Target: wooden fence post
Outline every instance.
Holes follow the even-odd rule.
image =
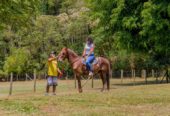
[[[17,77],[16,79],[18,82],[19,78],[19,74],[17,74]]]
[[[141,71],[141,78],[144,78],[143,72],[144,74],[143,68]]]
[[[153,68],[152,70],[152,78],[156,77],[155,76],[155,72]],[[156,84],[157,82],[157,76],[156,78]]]
[[[147,85],[147,81],[146,70],[143,70],[145,81]]]
[[[123,83],[123,69],[121,69],[121,83]]]
[[[95,81],[93,81],[94,77],[93,75],[92,78],[92,89],[94,85],[94,83],[93,82]]]
[[[34,92],[36,92],[36,70],[34,70]]]
[[[158,83],[158,70],[156,70],[156,83]]]
[[[25,81],[27,81],[27,73],[25,73]]]
[[[10,86],[9,95],[12,95],[13,83],[13,73],[11,73],[10,76]]]
[[[6,75],[5,76],[7,83],[9,80],[9,75],[8,74]]]
[[[135,86],[135,81],[136,77],[135,70],[133,68],[132,71],[133,83]]]
[[[154,79],[155,75],[154,70],[152,68],[152,76]]]

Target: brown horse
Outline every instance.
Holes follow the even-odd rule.
[[[82,92],[81,79],[81,75],[88,75],[88,70],[87,72],[85,64],[83,64],[83,58],[78,56],[77,54],[70,49],[66,48],[63,48],[59,54],[58,53],[58,57],[57,55],[59,61],[64,61],[62,60],[68,59],[68,63],[69,62],[78,81],[78,88],[80,93]],[[111,72],[110,63],[108,59],[101,57],[96,57],[97,61],[94,65],[93,63],[93,70],[95,74],[98,73],[99,73],[100,76],[102,80],[103,86],[102,90],[101,90],[102,92],[105,88],[106,82],[107,84],[107,90],[111,89],[110,88],[110,80]]]

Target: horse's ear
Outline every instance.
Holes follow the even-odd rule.
[[[67,47],[62,48],[65,50],[67,50]]]
[[[66,47],[64,47],[63,50],[66,51],[69,49]]]

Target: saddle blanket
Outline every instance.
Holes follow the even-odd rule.
[[[92,63],[92,65],[94,65],[98,63],[98,58],[95,58]],[[82,62],[85,66],[86,64],[86,62],[84,58],[83,57]]]

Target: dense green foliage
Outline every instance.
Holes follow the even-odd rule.
[[[45,2],[43,1],[36,2],[38,3],[36,4],[41,6],[36,6],[36,12],[29,14],[34,7],[34,5],[30,7],[29,4],[36,1],[24,1],[22,2],[26,4],[23,9],[31,8],[27,12],[23,12],[23,14],[18,14],[22,16],[22,18],[17,20],[18,23],[12,19],[10,19],[19,25],[13,25],[7,21],[3,20],[4,26],[0,31],[0,53],[1,51],[0,58],[1,58],[0,65],[0,76],[11,72],[18,74],[33,72],[34,69],[37,69],[41,73],[46,73],[46,69],[47,59],[51,51],[54,50],[58,53],[64,46],[68,46],[69,48],[76,49],[78,54],[81,54],[84,45],[85,39],[89,34],[88,20],[86,16],[80,16],[87,10],[80,7],[79,6],[81,2],[75,1],[77,0],[72,1],[68,0],[63,1],[59,1],[61,8],[57,10],[47,9],[44,11],[41,9],[45,7],[43,6],[54,7],[56,0],[49,0]],[[68,64],[65,63],[60,65],[61,68],[69,69]],[[17,1],[15,5],[21,5],[22,1]],[[6,6],[9,7],[10,2],[6,2]],[[51,11],[59,12],[58,15],[53,15],[56,14]],[[5,20],[9,16],[4,16]],[[73,6],[77,6],[74,10]],[[67,14],[65,10],[63,10],[67,8]],[[15,16],[19,19],[21,17]],[[46,13],[48,15],[42,15]],[[31,15],[28,18],[27,15]],[[66,4],[70,7],[65,6]],[[11,12],[6,9],[6,11]],[[18,9],[22,11],[22,9]]]
[[[155,65],[156,63],[159,65],[170,65],[170,43],[169,39],[170,35],[170,1],[166,0],[142,0],[144,1],[138,0],[103,0],[105,1],[97,0],[87,0],[92,11],[91,15],[95,20],[99,20],[98,24],[94,30],[94,36],[98,39],[100,44],[104,42],[108,44],[102,44],[109,51],[110,49],[114,50],[116,46],[116,48],[127,49],[133,52],[137,52],[144,53],[150,56],[150,64]]]
[[[0,3],[0,23],[1,21],[0,26],[2,28],[7,26],[5,25],[10,25],[14,31],[14,29],[16,30],[20,28],[22,26],[29,26],[31,22],[32,23],[33,23],[32,21],[36,18],[36,14],[38,13],[40,5],[40,0],[1,0]]]
[[[170,38],[170,2],[166,0],[95,0],[24,0],[5,0],[0,2],[0,69],[0,75],[4,75],[10,72],[14,72],[20,74],[27,72],[31,72],[35,69],[42,73],[46,73],[46,65],[48,56],[50,51],[54,50],[58,53],[62,47],[66,46],[76,51],[81,56],[86,36],[91,35],[94,39],[96,48],[95,49],[96,56],[102,55],[111,59],[113,67],[113,69],[126,69],[135,68],[139,69],[146,68],[153,68],[168,67],[170,63]],[[66,70],[70,70],[68,63],[61,64],[60,63],[60,68],[65,68]]]

